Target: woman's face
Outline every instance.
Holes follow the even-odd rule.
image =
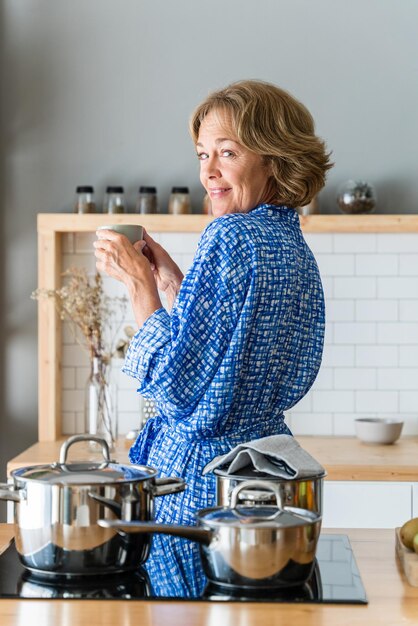
[[[250,151],[239,142],[233,131],[229,115],[222,111],[211,111],[204,119],[200,127],[198,139],[196,146],[198,157],[200,161],[200,179],[203,186],[210,197],[213,215],[217,217],[229,213],[246,213],[261,203],[266,201],[269,177],[268,170],[261,156]]]

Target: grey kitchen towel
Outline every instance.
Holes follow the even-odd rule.
[[[233,474],[246,467],[275,476],[285,478],[301,478],[316,475],[324,472],[324,468],[307,452],[303,449],[292,435],[273,435],[237,445],[229,453],[215,457],[205,467],[202,474],[206,474],[218,468],[229,474]]]

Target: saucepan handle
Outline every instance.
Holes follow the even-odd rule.
[[[182,478],[176,477],[162,477],[155,479],[154,483],[149,486],[150,491],[154,497],[176,493],[184,491],[186,488],[186,482]]]
[[[89,497],[103,505],[113,512],[120,520],[121,517],[122,507],[119,503],[114,500],[99,495],[92,492],[88,492]]]
[[[187,539],[198,542],[205,545],[209,545],[212,541],[213,535],[212,531],[190,526],[173,525],[165,524],[158,524],[151,522],[128,521],[118,520],[99,519],[97,522],[101,527],[113,529],[121,534],[141,533],[164,534],[181,537]]]
[[[0,483],[0,500],[4,500],[8,501],[19,502],[21,501],[21,490],[16,491],[13,484],[5,483]]]

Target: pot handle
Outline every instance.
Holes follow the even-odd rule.
[[[158,524],[150,522],[130,521],[116,520],[100,519],[96,521],[100,527],[113,529],[120,534],[145,533],[166,534],[180,537],[203,544],[207,546],[211,543],[214,534],[213,531],[192,526],[163,524]]]
[[[0,483],[0,500],[3,500],[16,502],[20,502],[21,498],[18,491],[14,491],[14,485],[7,483]]]
[[[248,480],[239,483],[231,492],[231,508],[235,509],[238,503],[238,497],[240,492],[244,490],[259,489],[266,491],[273,492],[276,498],[276,504],[279,509],[283,509],[279,485],[273,484],[269,481],[257,480]]]
[[[149,489],[154,497],[159,496],[182,492],[186,489],[186,482],[182,478],[176,477],[162,477],[155,479],[154,483],[149,485]]]
[[[67,459],[68,451],[69,449],[74,443],[84,441],[82,442],[94,441],[100,445],[101,445],[102,451],[103,456],[106,463],[111,463],[109,447],[107,443],[103,438],[93,435],[88,434],[86,435],[81,434],[77,435],[74,435],[68,438],[62,445],[60,451],[59,464],[65,464]]]
[[[120,519],[122,511],[122,506],[114,500],[99,495],[89,491],[88,496],[94,500],[102,504],[110,510]]]

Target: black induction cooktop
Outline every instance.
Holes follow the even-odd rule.
[[[342,604],[368,604],[366,595],[348,537],[344,535],[331,535],[323,534],[319,539],[316,564],[312,576],[303,586],[259,592],[250,591],[237,588],[225,588],[208,582],[201,571],[202,586],[192,593],[184,594],[185,584],[171,584],[167,593],[159,583],[164,567],[164,562],[159,563],[160,573],[158,582],[143,568],[139,568],[136,572],[115,576],[95,576],[70,580],[44,579],[25,569],[20,563],[14,542],[0,555],[0,598],[85,599],[179,600],[200,601],[302,602]],[[187,563],[183,569],[187,573]]]

